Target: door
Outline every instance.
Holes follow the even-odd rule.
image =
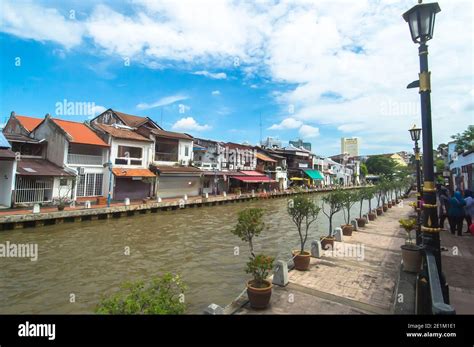
[[[123,200],[128,197],[131,200],[140,200],[149,197],[150,189],[150,183],[146,183],[141,180],[134,180],[131,178],[117,178],[117,176],[115,180],[114,195],[114,200]]]

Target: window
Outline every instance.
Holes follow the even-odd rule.
[[[78,179],[77,190],[77,197],[92,196],[101,196],[102,192],[103,174],[99,173],[87,173],[85,174],[79,175]]]
[[[118,146],[117,154],[117,158],[115,160],[115,164],[122,165],[138,165],[138,166],[142,165],[142,148],[138,147],[124,146]]]
[[[66,179],[60,179],[59,183],[61,187],[62,186],[67,186],[68,184],[68,180]]]
[[[185,157],[189,156],[189,146],[185,146],[184,149],[184,155]]]
[[[158,161],[174,161],[174,162],[178,161],[178,150],[179,144],[178,140],[161,138],[156,138],[155,151],[155,160]]]

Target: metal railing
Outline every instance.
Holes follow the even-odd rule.
[[[454,315],[456,313],[453,307],[449,305],[449,288],[442,288],[437,266],[436,259],[433,253],[429,250],[425,250],[422,251],[424,255],[423,258],[423,271],[418,275],[417,282],[417,302],[416,306],[417,310],[417,314],[448,315]]]
[[[68,153],[68,164],[89,165],[102,165],[102,156],[101,156],[79,154]]]

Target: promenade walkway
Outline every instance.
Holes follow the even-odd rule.
[[[244,314],[392,314],[393,310],[401,260],[401,251],[400,247],[405,241],[405,233],[399,226],[399,219],[405,218],[412,213],[412,208],[408,206],[409,199],[405,202],[392,208],[365,227],[353,232],[352,236],[343,236],[343,242],[336,242],[334,248],[336,252],[326,251],[324,256],[320,258],[311,258],[310,269],[306,271],[293,270],[289,272],[289,284],[285,287],[274,286],[271,302],[268,309],[257,311],[250,308],[245,294],[226,309],[227,313]],[[355,250],[351,256],[341,256],[344,248]]]

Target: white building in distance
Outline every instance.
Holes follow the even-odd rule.
[[[341,151],[342,155],[347,153],[350,157],[355,157],[359,156],[359,148],[360,140],[357,136],[352,138],[341,138]]]

